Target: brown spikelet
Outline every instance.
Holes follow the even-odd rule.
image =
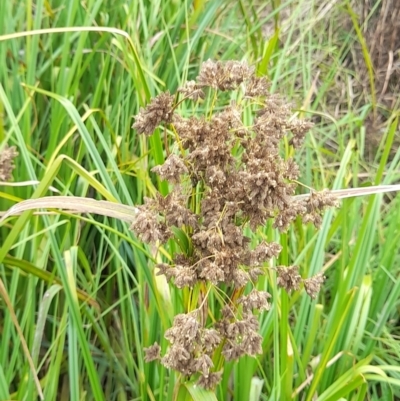
[[[12,172],[15,167],[14,162],[15,157],[19,154],[18,153],[15,146],[10,147],[6,145],[0,153],[0,181],[7,181],[11,180],[12,174]]]
[[[155,97],[145,108],[141,108],[140,112],[135,118],[135,122],[131,127],[137,130],[139,134],[151,135],[160,123],[169,123],[172,121],[173,111],[173,104],[174,98],[169,92],[165,92]]]

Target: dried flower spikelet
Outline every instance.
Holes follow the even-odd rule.
[[[204,377],[208,376],[210,372],[210,368],[214,368],[214,365],[211,358],[206,354],[202,354],[201,356],[195,359],[196,367],[196,371],[201,372]]]
[[[179,183],[181,175],[188,173],[188,170],[183,161],[180,157],[172,153],[166,160],[163,165],[153,167],[151,171],[159,175],[162,180],[166,180],[172,183]]]
[[[162,243],[166,242],[171,235],[171,234],[168,228],[160,219],[158,215],[154,211],[150,210],[145,205],[141,205],[137,207],[139,209],[135,216],[130,228],[143,242],[148,243],[155,243],[159,241]]]
[[[324,282],[325,281],[325,277],[322,272],[320,272],[310,278],[306,279],[303,280],[304,287],[306,291],[307,294],[313,299],[315,299],[320,290],[321,286]]]
[[[207,390],[214,390],[215,388],[220,382],[222,378],[222,371],[223,373],[222,369],[221,371],[209,373],[207,376],[201,375],[198,381],[198,385],[202,387]]]
[[[174,284],[175,282],[176,287],[181,288],[188,287],[192,288],[198,281],[197,273],[196,273],[195,269],[191,266],[176,266],[175,269],[176,271]]]
[[[157,276],[164,275],[166,278],[168,282],[173,278],[175,277],[177,273],[177,269],[173,267],[169,264],[164,263],[160,263],[155,266],[159,269],[157,273],[156,274]]]
[[[280,253],[282,248],[279,244],[272,242],[270,243],[262,242],[251,252],[250,257],[250,265],[254,267],[260,266],[260,265],[274,257],[276,258]]]
[[[202,89],[198,86],[196,82],[192,80],[193,81],[187,81],[184,85],[184,86],[178,89],[178,92],[183,94],[185,98],[187,98],[196,101],[200,99],[204,99],[205,95]]]
[[[196,368],[194,360],[191,354],[186,348],[181,345],[173,345],[169,350],[161,359],[161,362],[166,368],[176,370],[184,375],[189,376],[196,372]]]
[[[258,280],[259,276],[265,275],[265,271],[261,268],[255,267],[257,268],[253,268],[249,269],[248,273],[251,281],[252,283],[256,283]]]
[[[139,113],[135,118],[135,122],[131,127],[137,130],[139,134],[143,133],[150,136],[161,122],[167,123],[171,123],[173,116],[173,106],[174,98],[168,91],[161,94],[152,99],[150,103],[144,108],[141,108]]]
[[[192,212],[184,206],[178,203],[172,203],[167,210],[165,216],[169,227],[173,226],[180,227],[183,225],[189,226],[193,228],[197,228],[198,224],[198,216]]]
[[[319,192],[313,192],[310,197],[308,203],[308,207],[311,209],[315,209],[322,210],[327,207],[335,207],[339,206],[338,199],[331,191],[325,189]]]
[[[146,205],[149,205],[155,213],[159,213],[163,216],[168,227],[174,226],[179,227],[186,225],[195,228],[198,226],[198,216],[185,206],[187,202],[187,198],[184,193],[184,192],[179,186],[175,186],[172,192],[171,192],[165,197],[158,193],[156,195],[156,199],[150,200],[146,199]]]
[[[285,135],[287,131],[287,121],[290,115],[290,108],[286,101],[278,95],[271,95],[266,98],[263,105],[264,107],[257,111],[257,116],[255,119],[253,128],[259,138],[264,141],[268,141],[269,147],[277,148],[280,141]]]
[[[159,343],[155,343],[151,346],[146,348],[144,348],[145,355],[145,359],[144,357],[145,362],[150,362],[155,360],[159,360],[161,358],[160,354],[161,348],[158,344]]]
[[[228,361],[237,359],[245,355],[254,356],[262,353],[262,337],[258,334],[259,326],[258,320],[250,312],[244,315],[244,320],[237,320],[231,323],[226,322],[218,326],[223,330],[226,341],[223,347],[222,353]]]
[[[236,288],[240,288],[245,286],[250,280],[250,277],[248,273],[244,271],[239,269],[234,269],[232,275],[232,279],[229,281],[233,282],[233,283]]]
[[[203,344],[204,347],[206,352],[211,352],[216,349],[216,347],[220,344],[221,340],[220,334],[219,334],[217,330],[213,329],[204,329],[202,338]]]
[[[256,114],[261,115],[267,114],[271,115],[274,114],[277,118],[283,121],[286,129],[287,125],[287,120],[291,114],[291,106],[284,97],[279,94],[272,94],[264,100],[264,107]]]
[[[201,374],[199,384],[203,386],[215,386],[218,382],[219,376],[209,370],[214,367],[211,356],[221,341],[221,337],[217,331],[213,329],[202,329],[196,316],[196,312],[192,312],[187,314],[181,314],[176,316],[172,327],[166,331],[165,338],[170,342],[171,346],[161,361],[164,366],[178,371],[187,376],[190,376],[197,372]]]
[[[180,314],[175,316],[174,319],[173,327],[167,330],[164,337],[172,343],[178,343],[187,344],[191,343],[196,340],[199,340],[200,332],[200,326],[198,321],[194,313],[190,313],[186,314]]]
[[[286,162],[283,168],[283,173],[286,179],[291,180],[296,180],[299,178],[300,174],[299,166],[297,164],[294,160],[290,158],[291,159],[286,160]]]
[[[201,265],[201,269],[199,274],[199,278],[202,279],[206,280],[210,282],[215,285],[217,285],[222,282],[225,282],[225,273],[223,269],[214,262],[213,262],[209,260],[205,260]]]
[[[196,80],[199,86],[206,86],[223,91],[237,89],[241,83],[250,78],[254,73],[254,69],[250,67],[244,62],[233,61],[221,62],[222,61],[215,62],[211,60],[208,60],[202,64],[199,75]]]
[[[190,151],[186,159],[193,165],[194,170],[198,173],[202,173],[210,166],[219,166],[223,171],[228,165],[233,165],[234,161],[231,151],[231,147],[229,141],[232,137],[226,114],[222,113],[213,116],[209,122],[203,119],[191,119],[191,131],[187,132],[183,132],[179,126],[175,126],[180,136],[182,136],[184,146]]]
[[[305,223],[311,222],[318,228],[322,225],[322,212],[328,207],[338,207],[338,199],[333,193],[328,190],[324,190],[317,192],[312,192],[308,198],[304,200],[304,204],[306,211],[304,212],[303,221]]]
[[[15,157],[19,154],[18,153],[15,146],[10,147],[6,145],[3,149],[0,154],[0,181],[7,181],[11,180],[12,176],[12,172],[15,167],[14,162]]]
[[[250,78],[246,84],[245,95],[249,97],[264,97],[269,95],[269,90],[270,86],[269,82],[266,77],[257,77],[254,75],[250,77]]]
[[[284,288],[288,292],[299,289],[302,279],[299,273],[299,266],[278,266],[276,268],[278,277],[277,278],[277,286]]]
[[[268,311],[271,306],[268,301],[271,297],[270,293],[263,291],[259,291],[254,289],[247,295],[243,296],[239,298],[238,303],[242,303],[244,311],[250,312],[254,309]]]
[[[274,228],[278,228],[282,232],[286,232],[289,227],[291,223],[295,220],[297,216],[301,216],[305,213],[306,209],[303,202],[295,200],[291,198],[285,208],[281,209],[275,218],[274,225],[273,223]]]
[[[302,144],[304,140],[304,138],[306,134],[314,125],[312,122],[304,120],[298,119],[294,119],[296,120],[291,121],[288,127],[288,129],[292,132],[293,136],[291,140],[290,139],[289,144],[294,146],[294,148],[299,148]]]

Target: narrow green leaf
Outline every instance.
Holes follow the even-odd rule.
[[[206,390],[199,386],[194,383],[190,382],[191,383],[185,383],[184,385],[190,394],[192,398],[193,401],[216,401],[217,399],[215,393],[211,391]]]

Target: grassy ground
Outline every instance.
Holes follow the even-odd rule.
[[[368,68],[370,58],[359,17],[349,2],[298,0],[264,2],[101,0],[65,1],[3,1],[0,7],[0,144],[16,145],[18,153],[13,183],[26,182],[24,186],[1,186],[0,209],[4,211],[20,200],[55,194],[89,197],[136,205],[159,189],[164,194],[169,189],[149,175],[149,167],[164,161],[163,140],[157,133],[149,140],[138,136],[131,128],[133,115],[154,95],[167,89],[175,90],[182,81],[196,76],[201,62],[208,59],[245,59],[256,65],[259,73],[270,77],[272,91],[284,94],[299,112],[316,123],[297,159],[302,169],[301,183],[319,190],[398,182],[400,153],[394,144],[398,135],[398,105],[382,110],[370,80],[366,90],[351,57],[355,50]],[[179,292],[154,276],[152,250],[139,243],[125,224],[110,218],[62,213],[36,215],[28,212],[6,221],[0,229],[0,277],[4,285],[0,294],[0,400],[35,400],[42,389],[45,400],[172,400],[177,376],[156,363],[144,364],[143,349],[157,340],[166,348],[163,334],[182,307]],[[264,355],[227,365],[222,382],[215,393],[218,400],[329,400],[400,399],[399,303],[399,197],[379,195],[342,201],[340,209],[327,212],[320,230],[298,223],[284,236],[266,226],[265,236],[279,240],[285,249],[279,263],[299,264],[304,278],[323,270],[328,280],[316,301],[311,301],[302,290],[289,295],[277,290],[273,273],[259,285],[273,294],[271,311],[261,316]],[[368,120],[377,109],[384,117],[376,133],[378,146],[369,147]],[[180,399],[214,399],[189,384]],[[35,382],[23,341],[24,338],[40,384]],[[23,335],[15,328],[17,320]]]

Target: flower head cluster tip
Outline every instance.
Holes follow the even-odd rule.
[[[14,164],[14,160],[18,153],[16,150],[15,145],[10,147],[6,145],[0,153],[0,181],[8,181],[10,180],[12,176],[12,172],[15,167]]]
[[[218,346],[226,360],[233,360],[245,355],[256,355],[262,352],[258,321],[253,313],[257,310],[268,310],[270,294],[253,289],[249,294],[234,298],[232,294],[248,285],[253,286],[265,271],[265,263],[279,255],[281,249],[280,244],[263,242],[251,248],[250,240],[244,233],[245,226],[255,230],[269,220],[282,232],[299,216],[319,227],[323,208],[336,205],[336,199],[328,192],[314,192],[307,200],[294,197],[299,168],[292,159],[285,159],[281,156],[280,143],[284,137],[288,137],[288,143],[295,148],[299,147],[312,124],[292,117],[289,105],[279,96],[270,94],[268,81],[262,77],[257,77],[253,68],[242,62],[214,62],[209,60],[201,66],[199,75],[195,81],[190,81],[180,88],[176,97],[167,92],[159,95],[137,115],[132,128],[149,136],[161,124],[178,139],[179,151],[169,155],[163,165],[154,167],[152,171],[171,183],[172,191],[165,197],[157,195],[155,199],[146,199],[131,228],[145,242],[166,243],[178,228],[185,232],[191,244],[190,251],[175,254],[171,264],[158,263],[158,274],[162,274],[179,288],[194,287],[200,283],[233,289],[226,293],[227,303],[221,307],[220,315],[211,328],[206,328],[207,319],[197,310],[176,316],[173,325],[164,335],[171,345],[162,358],[158,344],[146,349],[146,360],[159,359],[162,364],[187,376],[198,375],[200,385],[212,389],[221,379],[221,371],[214,366],[213,355]],[[309,297],[315,297],[324,278],[321,274],[306,280],[302,280],[297,266],[286,267],[278,266],[277,271],[277,284],[289,291],[298,290],[302,282]],[[201,113],[188,116],[179,114],[178,109],[181,103],[194,101]],[[204,111],[204,103],[212,106]]]

